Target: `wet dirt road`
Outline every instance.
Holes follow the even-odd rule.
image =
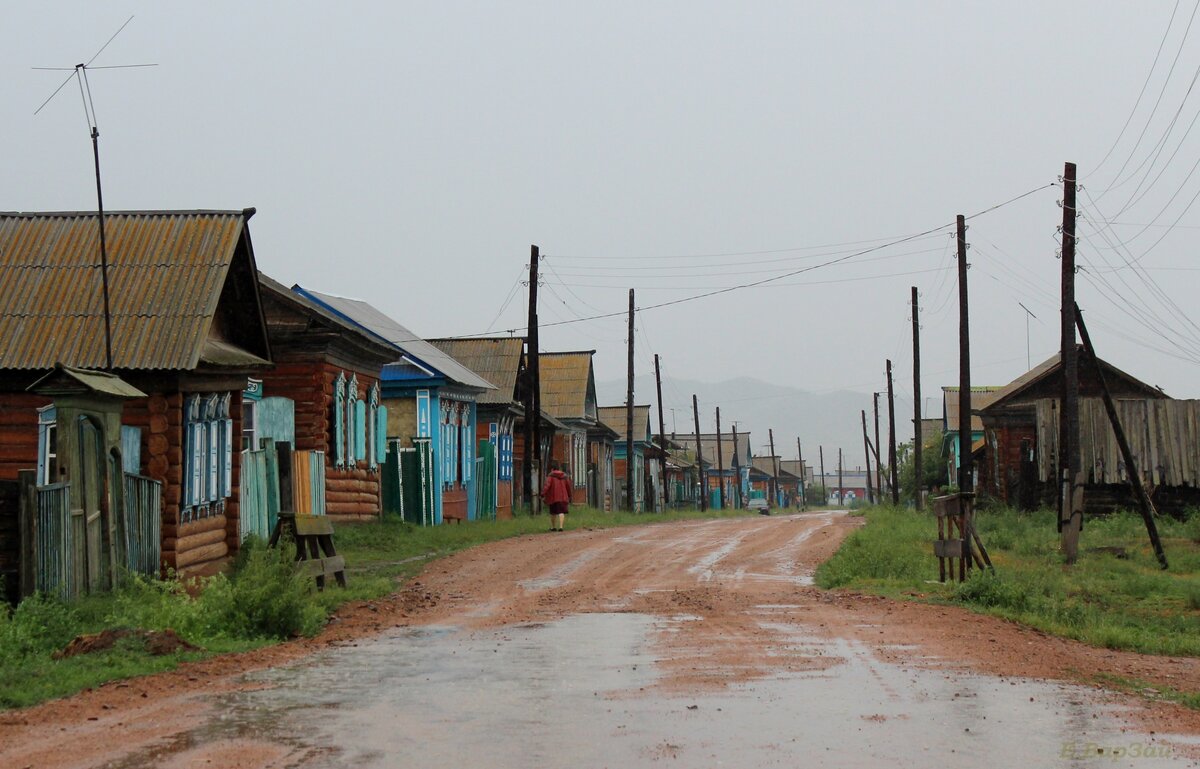
[[[832,553],[856,521],[839,512],[527,536],[478,548],[430,565],[418,580],[390,599],[345,611],[322,639],[184,667],[175,673],[118,684],[0,719],[0,767],[381,767],[408,766],[467,767],[805,766],[870,767],[965,761],[980,766],[1194,766],[1200,722],[1195,711],[1113,695],[1081,683],[1103,671],[1192,691],[1200,689],[1197,660],[1143,657],[1086,647],[953,609],[820,591],[810,586],[813,568]]]

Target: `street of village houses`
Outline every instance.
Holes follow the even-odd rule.
[[[0,716],[0,767],[335,767],[438,766],[619,767],[914,766],[944,760],[1012,766],[1194,766],[1200,714],[1172,704],[1116,695],[1083,683],[1097,669],[1188,690],[1200,688],[1200,661],[1109,651],[1059,639],[953,607],[924,605],[812,588],[811,573],[862,520],[836,511],[528,535],[479,547],[433,563],[401,592],[380,601],[345,608],[320,637],[185,665],[175,672],[106,685],[80,695]]]

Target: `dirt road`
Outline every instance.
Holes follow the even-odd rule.
[[[811,574],[858,522],[839,512],[779,517],[707,521],[529,536],[480,547],[431,564],[418,579],[387,600],[345,609],[320,638],[185,666],[177,672],[120,683],[0,718],[0,767],[617,766],[904,766],[950,758],[955,751],[980,766],[1190,765],[1200,731],[1198,713],[1165,703],[1118,696],[1085,684],[1101,671],[1187,691],[1200,690],[1200,664],[1194,659],[1151,658],[1090,648],[956,609],[821,591],[811,586]]]

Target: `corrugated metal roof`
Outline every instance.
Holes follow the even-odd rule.
[[[716,466],[717,442],[717,437],[715,433],[700,433],[702,457]],[[750,432],[738,432],[737,448],[738,467],[747,467],[751,456]],[[722,457],[722,464],[724,468],[732,468],[734,464],[735,448],[732,432],[723,433],[720,442]],[[686,434],[672,434],[671,439],[690,450],[694,450],[696,441],[693,433]]]
[[[393,345],[400,351],[439,372],[449,380],[464,386],[487,391],[495,386],[444,352],[418,336],[365,301],[321,293],[295,285],[293,290],[324,306]]]
[[[1003,388],[996,386],[972,386],[970,396],[970,407],[972,412],[971,423],[972,432],[983,430],[982,421],[977,412],[991,404],[998,398]],[[959,412],[959,387],[943,387],[945,424],[946,432],[956,432],[959,428],[960,421]]]
[[[617,443],[626,442],[627,407],[623,406],[611,406],[598,408],[598,417],[601,422],[618,434]],[[634,405],[634,419],[635,441],[644,441],[643,435],[650,429],[650,405]]]
[[[566,352],[540,352],[539,357],[539,369],[541,409],[561,419],[578,419],[583,420],[596,419],[597,415],[589,406],[589,401],[594,409],[596,393],[592,364],[594,350]]]
[[[193,369],[198,364],[231,262],[244,227],[246,212],[240,211],[106,212],[105,225],[114,369]],[[58,362],[89,369],[105,366],[104,319],[97,216],[94,212],[62,213],[0,213],[0,369],[46,369]]]
[[[1013,401],[1024,391],[1050,377],[1058,374],[1061,367],[1061,352],[1055,354],[997,391],[990,401],[982,406],[972,406],[977,411],[992,405],[1000,406],[1002,402]],[[1110,388],[1114,386],[1113,375],[1124,379],[1133,390],[1142,390],[1148,397],[1165,398],[1167,394],[1117,368],[1103,359],[1099,360]],[[1082,345],[1078,345],[1080,363],[1083,364],[1086,358]]]
[[[524,351],[525,340],[521,337],[488,337],[468,339],[430,339],[430,343],[496,386],[495,390],[481,395],[477,402],[481,404],[512,404],[516,393],[517,380]]]

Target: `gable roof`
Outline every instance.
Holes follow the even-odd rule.
[[[1060,375],[1061,369],[1061,352],[1055,354],[997,391],[986,408],[1002,408],[1019,400],[1024,393],[1041,384]],[[1167,397],[1160,389],[1141,381],[1100,358],[1096,359],[1100,365],[1107,383],[1111,389],[1115,381],[1121,381],[1128,389],[1142,394],[1148,397],[1161,398]],[[1081,369],[1088,364],[1089,357],[1083,351],[1083,346],[1079,345],[1079,362]]]
[[[292,290],[314,301],[394,346],[398,351],[412,358],[418,369],[426,367],[443,375],[450,381],[468,387],[486,391],[494,389],[493,385],[443,351],[421,338],[365,301],[318,292],[295,285]]]
[[[560,419],[575,419],[593,421],[599,417],[596,411],[596,389],[592,363],[593,350],[564,352],[540,352],[538,357],[541,409]]]
[[[616,443],[624,443],[626,439],[627,407],[623,406],[610,406],[598,408],[598,417],[601,422],[617,433]],[[650,421],[650,405],[634,405],[634,419],[635,441],[645,441],[641,436],[649,431]]]
[[[430,344],[464,365],[494,385],[496,389],[480,396],[477,400],[479,404],[512,404],[517,396],[517,380],[523,364],[525,341],[523,337],[485,337],[468,339],[429,339]]]
[[[971,430],[975,433],[984,429],[978,412],[991,404],[998,398],[1001,387],[995,386],[973,386],[970,393],[971,423]],[[945,433],[958,433],[960,422],[959,395],[961,387],[943,387]]]
[[[382,365],[393,358],[395,353],[394,346],[298,292],[294,291],[259,271],[259,285],[266,304],[264,311],[267,316],[268,329],[272,338],[277,342],[288,337],[302,336],[301,343],[307,348],[311,347],[314,333],[324,328],[354,339],[360,347],[366,349]],[[299,313],[303,319],[304,329],[297,328],[297,322],[286,314],[280,315],[279,306],[294,313]],[[314,321],[317,327],[313,328]]]
[[[717,433],[701,433],[700,438],[702,456],[706,462],[711,461],[715,468],[717,461]],[[746,467],[752,465],[747,460],[751,455],[750,433],[739,431],[737,435],[737,454],[739,467]],[[733,437],[731,432],[722,434],[720,442],[723,468],[728,470],[734,466],[733,458],[735,454]],[[694,433],[682,434],[671,433],[670,439],[689,449],[694,451],[696,442]]]
[[[105,213],[113,367],[128,370],[193,370],[202,362],[218,365],[265,365],[271,353],[262,316],[247,223],[254,209],[239,211],[134,211]],[[105,365],[104,307],[99,252],[98,215],[94,212],[0,213],[0,369],[49,369],[58,362],[77,367],[100,368]],[[259,329],[249,322],[229,331],[241,339],[240,343],[213,337],[213,322],[237,254],[244,253],[249,265],[238,264],[238,276],[244,273],[253,301],[245,301],[238,311],[255,316]]]

